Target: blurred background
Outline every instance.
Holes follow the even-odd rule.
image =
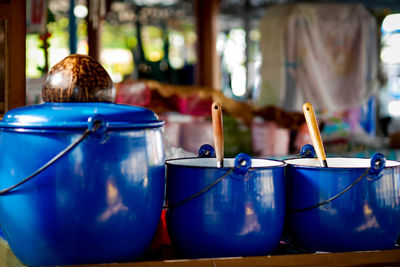
[[[326,151],[331,155],[369,156],[378,150],[393,159],[399,158],[400,137],[400,12],[400,2],[394,0],[336,1],[242,0],[48,0],[28,0],[24,1],[4,1],[3,5],[18,5],[26,10],[26,15],[9,13],[16,19],[26,19],[26,28],[20,33],[26,39],[24,63],[25,90],[13,98],[11,93],[4,93],[5,110],[17,105],[29,105],[41,103],[41,87],[47,73],[55,64],[70,54],[87,54],[99,61],[110,74],[116,90],[116,102],[147,107],[155,111],[166,121],[165,133],[167,146],[195,154],[203,143],[212,143],[212,127],[210,119],[211,102],[218,99],[222,104],[224,112],[225,151],[227,156],[233,156],[242,151],[260,157],[288,157],[298,153],[302,145],[310,142],[301,109],[302,102],[311,102],[316,110]],[[13,55],[9,54],[6,64],[12,65]],[[7,34],[20,34],[11,28]]]

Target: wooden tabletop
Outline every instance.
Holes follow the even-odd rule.
[[[288,266],[286,267],[295,266],[400,266],[400,249],[396,250],[373,251],[363,252],[327,253],[298,254],[292,255],[279,255],[269,256],[247,257],[224,258],[210,259],[186,260],[187,259],[147,261],[123,263],[84,265],[78,265],[76,266],[120,267],[143,267],[164,266],[177,267],[186,266],[195,267],[200,266],[221,267],[258,266]],[[13,254],[6,241],[0,239],[0,266],[9,267],[16,267],[25,266]]]

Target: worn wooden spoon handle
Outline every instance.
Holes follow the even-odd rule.
[[[214,141],[216,156],[217,163],[217,167],[223,167],[224,149],[223,125],[222,114],[222,109],[219,103],[215,102],[214,102],[211,107],[213,130]]]
[[[317,122],[313,108],[311,104],[310,103],[307,103],[303,104],[303,110],[306,121],[311,138],[318,158],[322,167],[328,167],[326,157],[322,140]]]

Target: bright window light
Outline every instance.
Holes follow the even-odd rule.
[[[232,29],[227,37],[223,46],[224,60],[225,67],[227,72],[230,73],[231,83],[230,85],[232,90],[233,95],[239,97],[244,96],[246,92],[246,69],[244,66],[246,60],[245,53],[246,44],[245,39],[245,31],[242,29]],[[222,38],[220,37],[220,41],[222,42]]]
[[[397,47],[391,46],[386,47],[382,48],[381,54],[381,58],[382,62],[389,64],[396,64],[400,63],[400,51]]]
[[[237,65],[239,66],[235,66],[232,73],[232,82],[231,87],[232,85],[232,91],[234,95],[239,97],[243,96],[246,92],[246,70],[244,66],[243,66]]]
[[[386,16],[382,23],[382,30],[385,32],[389,33],[400,29],[400,14],[393,14]]]
[[[391,116],[400,116],[400,100],[393,100],[395,101],[390,101],[388,104],[388,111]]]
[[[88,14],[88,10],[86,6],[82,5],[76,5],[74,9],[74,15],[78,18],[82,19],[86,17]]]
[[[134,2],[138,5],[146,6],[150,6],[159,5],[161,4],[165,6],[173,5],[177,3],[179,1],[175,0],[135,0]]]

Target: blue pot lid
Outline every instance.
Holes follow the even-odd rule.
[[[0,122],[0,128],[46,129],[61,129],[65,130],[86,129],[93,119],[100,119],[106,122],[108,128],[113,129],[148,128],[163,126],[163,123],[154,112],[146,108],[141,107],[124,105],[111,103],[105,103],[91,102],[89,103],[47,103],[16,108],[8,111]]]

